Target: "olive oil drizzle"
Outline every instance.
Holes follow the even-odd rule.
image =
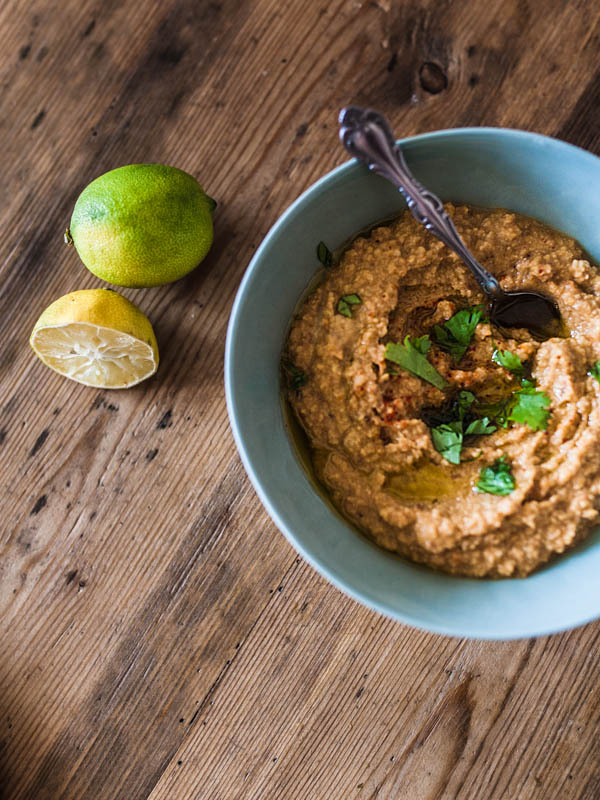
[[[439,464],[431,462],[424,462],[412,466],[404,472],[390,474],[387,478],[384,487],[389,492],[403,501],[424,502],[434,502],[438,500],[468,494],[475,484],[475,473],[466,463],[456,467],[446,463]]]

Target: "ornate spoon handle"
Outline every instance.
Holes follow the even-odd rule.
[[[341,111],[339,119],[341,141],[350,154],[368,165],[369,169],[389,180],[401,191],[407,202],[409,209],[417,221],[456,253],[471,270],[485,294],[493,299],[503,296],[504,292],[496,279],[475,259],[462,240],[452,220],[444,210],[441,200],[434,194],[420,185],[408,168],[401,150],[386,119],[376,111],[352,106]]]

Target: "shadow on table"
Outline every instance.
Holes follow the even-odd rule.
[[[48,757],[41,759],[35,757],[43,748],[40,739],[44,732],[37,728],[35,711],[29,715],[21,700],[14,702],[5,687],[0,698],[0,800],[54,800],[60,796],[58,788],[52,785],[51,775],[61,773],[59,760],[53,755],[52,764],[47,764]],[[24,758],[14,753],[11,744],[16,735],[21,736],[23,732],[19,725],[21,717],[30,720],[27,732],[26,750],[30,757]],[[32,771],[39,777],[32,792],[30,786],[26,790]],[[0,685],[8,686],[4,678],[0,674]],[[38,780],[43,775],[49,776],[47,779]],[[18,706],[18,716],[13,709]],[[24,749],[22,744],[19,749],[22,753]],[[49,753],[55,753],[52,747]]]

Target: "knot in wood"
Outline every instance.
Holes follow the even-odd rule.
[[[439,64],[432,62],[424,62],[419,69],[419,81],[422,88],[429,93],[434,94],[438,94],[448,87],[448,79],[446,74]]]

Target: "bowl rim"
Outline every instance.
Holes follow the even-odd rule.
[[[235,379],[232,367],[237,319],[248,286],[273,238],[291,216],[298,214],[313,195],[331,180],[357,168],[357,159],[349,159],[331,170],[311,184],[278,216],[264,237],[245,270],[232,305],[227,330],[224,359],[224,379],[227,410],[231,429],[238,452],[246,472],[257,495],[272,521],[296,552],[314,569],[340,591],[362,605],[388,618],[424,631],[451,637],[498,641],[506,641],[548,635],[580,627],[599,618],[600,609],[587,615],[574,614],[574,618],[557,625],[536,626],[534,631],[530,625],[512,625],[513,631],[491,634],[480,624],[473,625],[472,632],[465,632],[464,627],[447,624],[425,623],[415,614],[399,610],[369,596],[368,592],[356,589],[337,576],[328,565],[304,546],[278,512],[256,471],[246,449],[242,432],[238,424],[234,387]],[[496,137],[501,136],[538,142],[545,146],[558,146],[576,152],[578,157],[586,158],[597,167],[600,157],[581,147],[547,135],[520,129],[495,126],[471,126],[436,130],[398,139],[399,144],[433,142],[455,137]],[[499,582],[495,579],[478,578],[477,582]],[[509,578],[504,580],[514,581],[527,579]],[[446,575],[450,580],[456,576]]]

